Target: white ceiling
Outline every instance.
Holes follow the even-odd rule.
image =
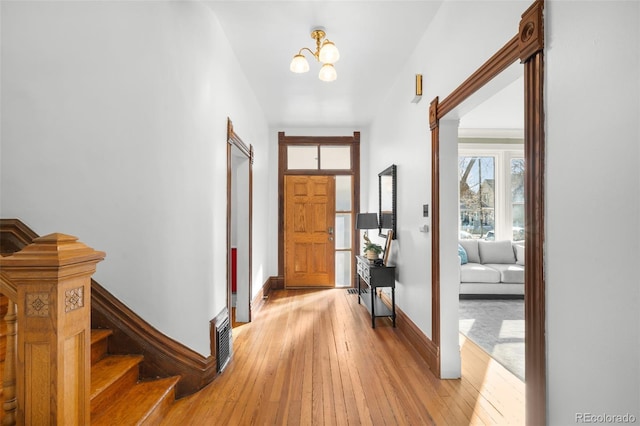
[[[492,138],[499,137],[524,139],[524,78],[522,74],[524,68],[518,62],[510,68],[521,76],[496,93],[491,93],[489,98],[483,101],[478,98],[479,105],[470,104],[468,112],[461,111],[462,116],[459,125],[459,135],[465,137],[488,137]]]
[[[288,1],[202,0],[214,11],[265,114],[269,124],[274,127],[342,127],[359,128],[368,126],[375,116],[381,100],[385,98],[444,0],[418,0],[306,1],[296,0]],[[494,132],[488,129],[523,129],[523,113],[522,80],[516,81],[522,74],[522,67],[514,66],[483,92],[476,95],[458,113],[462,118],[461,127],[470,128],[472,133]],[[296,75],[288,70],[293,56],[304,46],[315,51],[315,42],[310,35],[312,29],[319,26],[325,27],[327,36],[340,50],[341,58],[335,65],[338,75],[337,80],[329,83],[320,81],[317,76],[320,66],[307,51],[306,56],[310,64],[310,72]],[[488,99],[499,91],[495,99]]]
[[[369,124],[377,111],[380,100],[385,97],[442,3],[441,0],[383,1],[241,1],[211,1],[205,2],[215,13],[259,102],[264,110],[270,125],[280,127],[361,127]],[[338,75],[337,80],[329,83],[320,81],[317,76],[320,66],[308,53],[310,72],[296,75],[288,70],[292,57],[303,47],[308,47],[315,51],[315,42],[310,35],[312,28],[319,26],[325,27],[327,38],[334,42],[340,51],[342,57],[335,65]]]

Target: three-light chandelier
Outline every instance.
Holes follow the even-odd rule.
[[[316,42],[316,51],[314,52],[310,49],[305,47],[301,49],[293,58],[290,65],[290,70],[295,73],[304,73],[309,71],[309,64],[306,58],[302,53],[303,50],[306,50],[313,55],[315,59],[323,64],[318,75],[319,79],[326,82],[330,82],[336,80],[337,74],[333,64],[338,61],[340,57],[339,52],[334,43],[325,38],[326,34],[323,27],[312,29],[311,36]]]

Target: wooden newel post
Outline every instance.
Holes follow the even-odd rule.
[[[104,259],[105,253],[96,251],[80,242],[75,237],[62,234],[51,234],[34,240],[31,244],[15,254],[0,259],[2,274],[16,287],[15,300],[17,307],[18,336],[16,373],[17,425],[88,425],[90,421],[90,320],[91,278],[98,262]]]

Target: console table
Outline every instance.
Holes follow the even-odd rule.
[[[395,299],[395,266],[376,266],[363,256],[356,256],[358,280],[358,303],[364,304],[371,315],[372,321],[372,328],[375,328],[375,317],[391,317],[394,328],[396,324]],[[391,288],[391,295],[392,303],[390,308],[384,303],[378,295],[376,290],[381,287],[387,287]]]

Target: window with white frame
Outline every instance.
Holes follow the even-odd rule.
[[[523,144],[468,144],[460,143],[458,151],[459,177],[459,230],[460,238],[471,238],[491,240],[524,240],[524,163]]]

